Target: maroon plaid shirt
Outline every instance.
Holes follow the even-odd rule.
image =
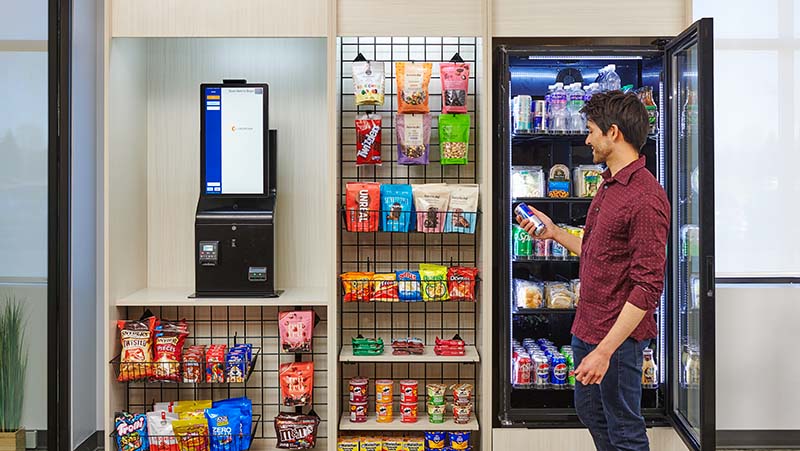
[[[616,321],[626,301],[648,312],[630,336],[638,341],[657,337],[657,327],[653,313],[658,306],[664,283],[667,238],[670,225],[670,206],[665,192],[653,175],[645,167],[645,157],[643,156],[621,170],[614,176],[607,170],[602,174],[603,180],[597,195],[592,202],[587,217],[582,247],[580,269],[581,288],[580,299],[572,329],[573,334],[587,343],[598,344],[608,333]]]

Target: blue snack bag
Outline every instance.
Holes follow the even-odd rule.
[[[410,185],[399,184],[395,185],[389,184],[382,184],[380,187],[381,199],[381,230],[389,232],[409,232],[413,206],[413,198],[412,189]]]
[[[228,407],[223,407],[207,409],[205,413],[208,423],[210,451],[241,451],[241,410],[233,406]]]
[[[415,271],[396,271],[396,277],[398,282],[399,300],[402,302],[413,302],[422,301],[421,284],[420,286],[421,277],[419,272]]]
[[[115,427],[117,447],[118,451],[147,451],[149,447],[146,416],[143,414],[134,414],[127,412],[117,412],[115,415]]]
[[[252,439],[251,435],[252,427],[252,401],[246,397],[242,397],[238,398],[232,398],[213,402],[213,408],[224,407],[231,408],[240,410],[240,423],[241,439],[239,442],[239,450],[244,450],[249,449]]]

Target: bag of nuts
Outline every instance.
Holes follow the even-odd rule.
[[[457,164],[464,165],[468,164],[468,150],[470,130],[470,118],[469,114],[444,114],[439,117],[439,137],[441,153],[440,161],[442,165],[453,165]]]

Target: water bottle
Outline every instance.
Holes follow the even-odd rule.
[[[566,108],[567,104],[567,94],[563,87],[563,83],[555,83],[555,88],[551,95],[552,121],[550,131],[559,132],[564,132],[567,130],[568,120]]]
[[[545,116],[544,120],[546,125],[545,124],[545,129],[550,130],[552,122],[552,116],[551,99],[552,93],[554,89],[554,85],[549,85],[547,93],[545,96]]]
[[[615,72],[616,66],[613,64],[608,66],[609,70],[605,77],[606,89],[608,91],[620,90],[621,86],[621,80],[618,74]]]
[[[584,105],[584,99],[585,93],[581,88],[581,83],[574,83],[571,87],[571,89],[568,94],[568,99],[567,108],[569,115],[569,130],[576,132],[581,132],[585,129],[585,125],[583,121],[583,115],[580,111]]]
[[[598,91],[601,92],[605,91],[605,80],[606,74],[608,70],[608,66],[607,66],[599,70],[598,75],[594,83],[598,85]]]

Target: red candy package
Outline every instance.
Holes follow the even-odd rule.
[[[285,311],[279,313],[279,329],[282,352],[292,353],[311,352],[312,336],[314,324],[314,311]]]
[[[143,320],[119,321],[117,325],[120,330],[120,339],[122,347],[120,358],[120,369],[118,377],[118,382],[125,382],[145,379],[153,376],[153,337],[157,319],[152,316]]]
[[[475,301],[475,294],[476,282],[478,274],[478,269],[471,267],[449,267],[447,276],[449,296],[451,301]]]
[[[162,321],[157,327],[155,332],[154,349],[155,362],[152,380],[158,381],[181,382],[181,376],[180,363],[182,359],[182,354],[184,342],[188,334],[188,327],[185,320],[178,322]]]
[[[349,182],[346,186],[346,226],[348,231],[353,232],[374,232],[378,231],[380,215],[380,184],[373,182],[362,183],[356,182]]]
[[[206,378],[205,382],[210,383],[225,383],[225,365],[226,345],[222,344],[213,344],[206,350]]]
[[[274,420],[274,424],[276,435],[278,449],[313,449],[316,445],[316,438],[319,424],[321,420],[318,415],[312,411],[309,415],[295,414],[281,412]]]
[[[364,114],[358,116],[355,121],[356,132],[357,136],[357,146],[356,165],[382,165],[381,150],[381,116],[377,114]]]
[[[285,363],[280,365],[279,375],[281,390],[282,404],[285,406],[294,407],[312,405],[314,362],[293,362],[291,363]]]

